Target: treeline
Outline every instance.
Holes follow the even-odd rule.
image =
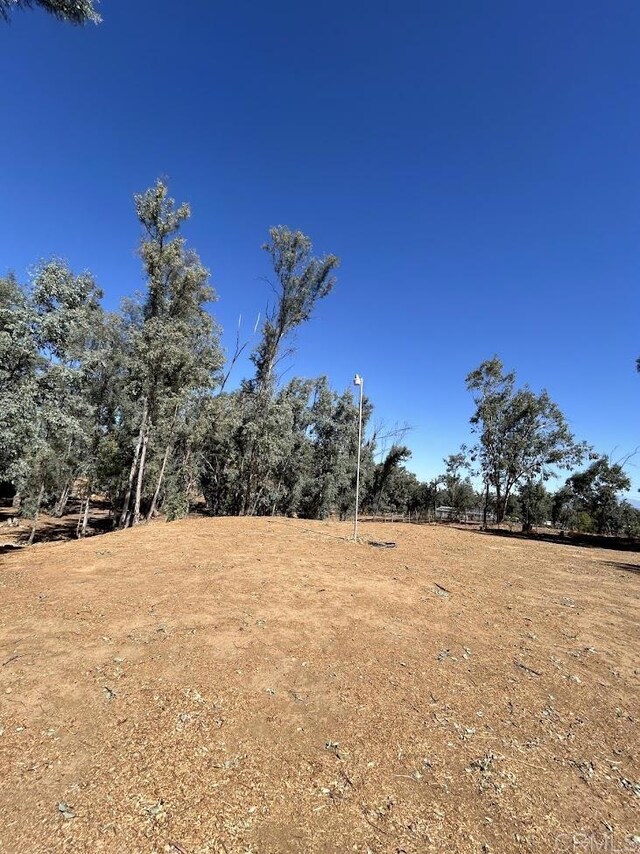
[[[613,463],[605,456],[597,458],[584,470],[569,477],[561,488],[554,491],[549,490],[544,482],[524,482],[508,497],[502,522],[521,524],[524,531],[551,524],[555,528],[584,533],[638,537],[640,533],[640,511],[621,497],[621,492],[630,489],[630,480],[619,463]],[[416,498],[405,510],[431,518],[438,518],[437,508],[447,507],[446,519],[465,521],[470,514],[475,514],[473,520],[478,521],[486,514],[486,520],[491,523],[497,519],[496,493],[490,489],[488,495],[476,489],[470,477],[459,474],[458,455],[453,455],[444,460],[446,467],[443,474],[420,486]],[[391,511],[402,512],[393,506]]]
[[[525,531],[549,523],[557,527],[588,533],[640,536],[640,511],[620,496],[632,486],[624,468],[635,452],[617,462],[595,452],[586,442],[575,439],[562,412],[545,391],[536,394],[528,386],[518,387],[515,372],[506,372],[499,357],[484,362],[467,376],[466,384],[473,397],[475,410],[470,420],[475,443],[446,458],[444,474],[417,488],[414,509],[430,506],[435,516],[436,507],[446,505],[459,519],[474,509],[485,522],[519,521]],[[563,470],[572,473],[555,493],[547,489],[548,482],[559,478]],[[474,482],[482,483],[482,490],[476,491]],[[585,470],[575,471],[586,464]]]
[[[335,284],[336,256],[315,257],[309,237],[285,227],[273,227],[264,246],[274,270],[275,303],[268,311],[251,357],[255,372],[234,390],[227,389],[230,371],[246,344],[240,344],[225,366],[218,327],[208,308],[216,298],[208,272],[180,233],[190,214],[188,205],[175,205],[162,181],[134,199],[142,234],[139,247],[146,283],[143,297],[126,299],[117,313],[103,310],[100,290],[90,274],[74,274],[65,263],[54,258],[39,265],[27,286],[10,276],[0,280],[0,478],[14,492],[13,503],[22,515],[35,521],[42,510],[62,516],[73,492],[83,501],[78,535],[86,533],[92,499],[98,495],[111,505],[114,526],[126,527],[150,518],[161,510],[169,520],[184,516],[200,498],[214,514],[285,514],[319,518],[348,512],[354,505],[358,410],[351,391],[335,392],[325,378],[278,381],[280,361],[289,354],[291,334],[310,318],[317,302],[327,296]],[[377,464],[375,434],[364,445],[362,458],[364,506],[378,502],[393,470],[408,456],[408,450],[394,448]],[[365,424],[373,409],[366,399],[363,411]]]
[[[272,228],[263,247],[272,264],[275,299],[266,315],[251,355],[252,373],[234,389],[228,389],[230,373],[249,344],[238,337],[234,353],[225,359],[218,327],[209,309],[216,298],[208,271],[180,233],[191,210],[172,201],[163,181],[134,198],[141,233],[139,252],[145,276],[144,294],[124,300],[119,312],[105,311],[101,292],[90,273],[76,274],[60,259],[40,263],[27,285],[12,276],[0,278],[0,478],[20,515],[33,520],[31,540],[41,511],[62,517],[72,496],[82,501],[77,534],[86,534],[93,501],[107,501],[114,528],[135,525],[161,512],[170,520],[185,516],[196,503],[215,515],[284,515],[314,518],[345,517],[354,511],[359,408],[351,390],[332,390],[326,378],[281,380],[281,361],[291,354],[291,337],[335,286],[336,255],[316,256],[308,236],[281,226]],[[424,484],[404,467],[411,453],[400,441],[404,432],[370,428],[362,449],[361,504],[363,511],[426,514],[444,503],[458,513],[480,508],[486,520],[518,516],[527,528],[551,519],[565,526],[606,533],[637,533],[640,514],[618,497],[630,484],[621,466],[594,455],[585,443],[575,441],[559,408],[547,396],[518,386],[496,357],[469,374],[466,381],[476,406],[471,422],[477,443],[447,458],[442,476]],[[591,463],[584,473],[572,475],[553,497],[544,485],[562,469],[573,471],[584,461]],[[372,421],[372,404],[365,398],[363,412],[365,426]]]

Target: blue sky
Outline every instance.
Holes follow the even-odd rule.
[[[360,371],[381,421],[410,423],[415,472],[424,478],[442,470],[442,458],[469,439],[468,420],[473,407],[464,386],[465,374],[495,352],[536,390],[545,387],[561,406],[577,435],[616,457],[640,444],[640,378],[633,363],[640,354],[640,290],[638,283],[640,232],[640,5],[634,0],[579,0],[415,2],[233,2],[146,0],[102,0],[103,25],[74,29],[37,11],[16,13],[10,26],[0,24],[0,74],[3,82],[0,145],[0,274],[12,268],[22,277],[36,260],[54,253],[96,274],[110,308],[142,285],[132,195],[165,174],[175,197],[193,204],[186,235],[211,270],[220,299],[213,310],[231,347],[239,314],[248,334],[268,298],[268,257],[259,250],[271,224],[287,224],[311,234],[318,252],[336,252],[342,260],[337,287],[298,335],[293,375],[326,375],[341,389]],[[640,486],[640,465],[628,468],[636,491]]]

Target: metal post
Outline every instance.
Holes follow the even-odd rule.
[[[356,493],[355,500],[354,534],[353,535],[354,541],[357,541],[358,516],[359,502],[360,469],[361,457],[362,431],[363,390],[363,378],[356,374],[354,380],[354,385],[360,386],[359,415],[358,440],[357,459]]]

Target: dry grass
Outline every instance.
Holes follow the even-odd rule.
[[[204,854],[208,852],[374,852],[380,854],[451,852],[574,851],[567,833],[593,834],[594,843],[625,846],[639,829],[640,769],[637,759],[639,555],[505,538],[442,527],[364,525],[364,537],[398,541],[396,550],[347,543],[348,525],[261,519],[196,519],[111,534],[79,542],[45,544],[0,557],[0,759],[4,777],[0,797],[0,851],[12,854],[83,852]]]

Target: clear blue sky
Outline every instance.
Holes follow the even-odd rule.
[[[578,0],[415,2],[212,2],[208,0],[102,0],[103,25],[77,29],[35,11],[16,13],[10,26],[0,24],[1,129],[0,136],[0,268],[23,275],[38,258],[55,253],[96,274],[110,308],[142,285],[131,195],[166,174],[174,197],[191,202],[194,214],[186,235],[210,268],[221,300],[213,309],[231,346],[239,313],[248,332],[268,297],[268,258],[259,248],[271,224],[287,224],[311,234],[317,250],[336,252],[342,259],[338,286],[299,335],[294,373],[313,376],[326,373],[338,389],[350,384],[354,371],[362,372],[378,418],[412,424],[413,467],[423,478],[442,470],[441,458],[467,439],[471,402],[463,384],[466,373],[495,352],[536,390],[545,386],[563,409],[577,434],[603,451],[621,453],[640,443],[640,378],[633,363],[640,354],[640,159],[640,4],[635,0]],[[640,488],[640,463],[629,472]]]

